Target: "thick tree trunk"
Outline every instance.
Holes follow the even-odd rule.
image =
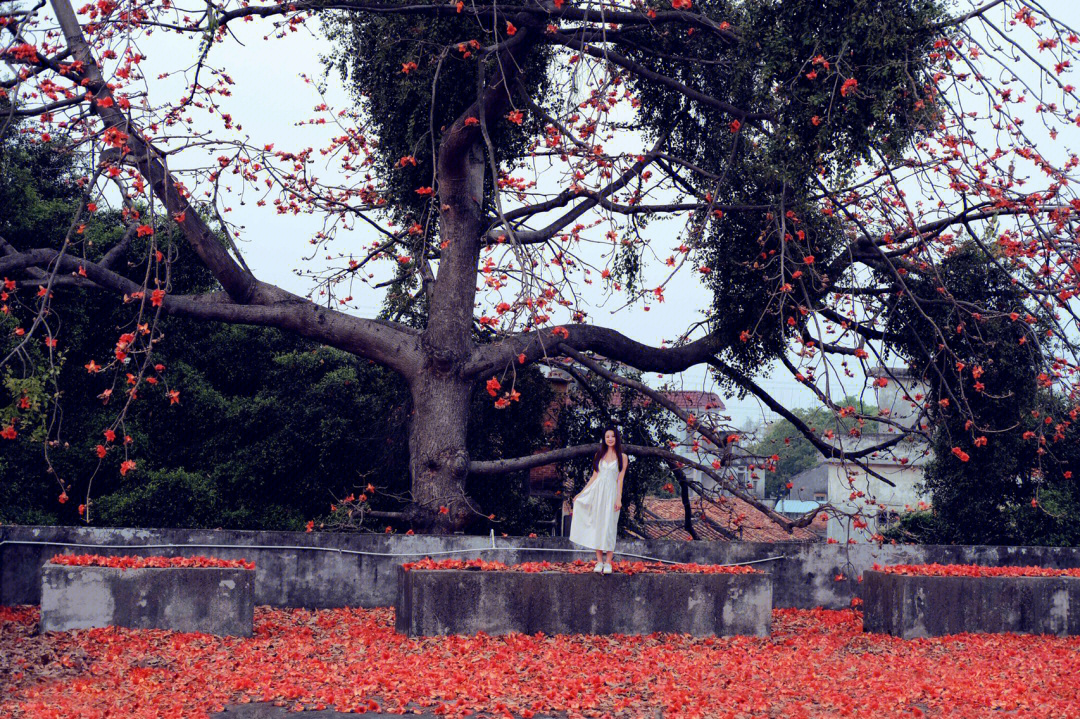
[[[452,377],[430,374],[411,385],[413,407],[409,429],[410,468],[412,478],[413,512],[414,522],[429,531],[448,532],[463,527],[474,512],[465,493],[465,484],[469,463],[466,440],[471,384]]]
[[[434,531],[447,532],[463,528],[474,511],[463,489],[469,466],[466,437],[470,391],[477,378],[463,371],[475,359],[476,347],[472,337],[477,275],[484,222],[483,204],[486,164],[481,133],[476,124],[465,120],[480,117],[490,124],[506,110],[512,78],[536,42],[537,30],[528,17],[515,17],[520,29],[499,54],[498,70],[474,105],[464,112],[447,131],[440,144],[437,161],[440,249],[437,274],[431,290],[427,325],[419,341],[423,357],[419,371],[409,380],[414,404],[410,427],[410,467],[412,476],[413,512],[420,524]]]
[[[475,142],[456,163],[442,157],[439,174],[440,204],[440,235],[444,244],[430,302],[428,324],[419,341],[424,357],[419,373],[409,381],[414,407],[410,424],[410,465],[412,485],[414,523],[429,531],[448,532],[464,527],[475,511],[464,492],[469,463],[466,441],[470,393],[475,380],[465,376],[462,370],[474,353],[472,329],[482,222],[481,206],[485,161]]]

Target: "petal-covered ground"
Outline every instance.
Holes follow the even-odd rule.
[[[151,630],[95,629],[35,636],[36,608],[0,608],[0,717],[203,717],[230,704],[269,701],[296,708],[381,711],[421,710],[458,717],[477,712],[495,716],[565,713],[571,716],[755,718],[995,717],[1070,718],[1080,716],[1080,638],[1003,635],[969,635],[910,641],[862,633],[858,611],[776,610],[771,638],[696,638],[668,635],[642,637],[542,636],[408,638],[394,634],[391,609],[280,610],[256,609],[256,636],[245,640]]]

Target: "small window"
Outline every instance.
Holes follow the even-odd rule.
[[[825,493],[821,492],[814,492],[814,501],[826,501],[827,497]]]
[[[887,530],[899,524],[900,520],[900,516],[898,512],[890,510],[882,509],[879,513],[877,519],[877,523],[879,531]]]

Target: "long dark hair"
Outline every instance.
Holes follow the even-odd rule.
[[[615,438],[614,450],[616,454],[619,465],[619,469],[623,470],[624,456],[622,450],[621,438],[618,429],[613,425],[606,426],[601,435],[600,446],[593,459],[593,468],[595,472],[599,472],[599,463],[606,453],[608,448],[605,439],[607,431],[613,431]]]

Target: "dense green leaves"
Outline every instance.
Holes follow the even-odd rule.
[[[898,300],[890,321],[890,330],[903,337],[897,346],[930,387],[927,405],[932,409],[934,459],[928,463],[924,481],[932,499],[933,511],[908,517],[898,536],[935,542],[990,544],[1076,544],[1080,539],[1080,438],[1075,427],[1075,407],[1042,387],[1051,369],[1040,339],[1046,328],[1026,320],[1029,297],[1006,273],[967,244],[941,264],[941,284],[949,294],[982,304],[984,311],[976,321],[958,314],[953,304],[927,302],[918,311],[909,299]],[[910,281],[914,295],[924,298],[937,296],[937,283],[928,276]],[[948,340],[949,351],[943,351],[942,339]],[[943,339],[930,323],[946,333]]]
[[[385,209],[398,221],[436,222],[437,213],[427,213],[430,196],[416,194],[417,189],[434,185],[435,153],[445,131],[477,99],[484,77],[490,78],[497,71],[497,56],[488,53],[480,66],[481,49],[508,40],[506,23],[522,0],[499,4],[500,20],[478,19],[465,14],[458,17],[390,15],[343,11],[326,17],[324,26],[334,49],[325,57],[328,68],[340,73],[373,135],[363,153],[370,152],[377,176],[384,180]],[[541,130],[540,118],[526,112],[520,124],[501,120],[486,127],[500,161],[520,155],[528,140]],[[550,52],[540,49],[532,52],[520,75],[520,83],[533,97],[540,96],[546,83]]]

